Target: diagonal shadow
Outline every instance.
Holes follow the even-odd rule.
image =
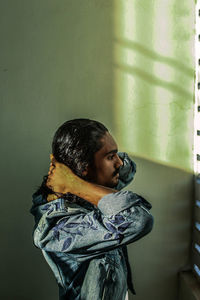
[[[171,82],[167,82],[162,80],[157,77],[138,68],[133,66],[124,65],[117,63],[115,63],[114,66],[115,67],[133,75],[133,74],[150,83],[151,84],[155,85],[160,86],[177,94],[184,97],[184,98],[187,97],[189,98],[188,101],[191,101],[191,97],[193,97],[192,93],[189,92],[183,88]]]
[[[178,69],[182,72],[189,77],[194,78],[195,74],[195,71],[179,61],[173,58],[168,57],[160,55],[153,51],[136,42],[132,41],[125,40],[119,39],[115,39],[114,41],[120,44],[124,47],[124,46],[135,50],[139,52],[141,54],[155,61],[163,62],[164,63],[169,65],[174,68]]]

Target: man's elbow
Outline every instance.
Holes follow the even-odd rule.
[[[148,217],[149,218],[147,218],[145,227],[146,231],[146,234],[150,232],[152,230],[154,222],[154,219],[152,215],[150,213]]]
[[[137,224],[135,230],[137,233],[137,239],[139,239],[146,235],[152,230],[154,221],[153,217],[146,209],[142,209],[140,216],[138,217]]]
[[[154,221],[154,220],[153,216],[149,213],[146,213],[144,216],[144,217],[141,228],[141,232],[142,236],[143,236],[149,233],[149,231],[150,233],[153,227]]]

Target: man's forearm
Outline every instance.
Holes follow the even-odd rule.
[[[118,191],[114,189],[113,189],[103,186],[88,182],[79,178],[79,179],[76,183],[76,187],[69,192],[79,197],[84,199],[92,204],[97,206],[100,199],[104,196],[111,193],[115,193]]]
[[[55,165],[57,167],[53,168],[51,165],[47,182],[47,186],[53,190],[54,192],[62,195],[68,193],[74,194],[97,206],[100,199],[104,196],[108,194],[117,192],[118,191],[104,186],[89,182],[82,179],[73,173],[69,168],[62,164],[56,162]],[[52,194],[47,197],[47,201],[52,201],[59,197],[59,195]]]

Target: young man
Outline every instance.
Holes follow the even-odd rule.
[[[75,119],[64,123],[57,131],[53,139],[50,170],[41,187],[33,196],[33,204],[31,212],[35,217],[34,240],[35,245],[42,250],[43,254],[54,273],[59,287],[59,300],[125,300],[128,288],[134,293],[127,253],[126,245],[141,238],[152,229],[153,219],[149,211],[151,205],[142,197],[129,191],[119,191],[125,186],[131,182],[136,171],[136,166],[126,153],[118,152],[117,144],[104,125],[96,121],[85,119]]]

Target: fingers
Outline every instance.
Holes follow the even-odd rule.
[[[52,175],[49,175],[46,182],[46,186],[53,191],[53,188],[50,176]]]
[[[56,196],[58,195],[53,194],[49,194],[47,198],[47,201],[52,201],[60,197]]]
[[[48,175],[52,174],[54,169],[55,169],[55,167],[51,162],[49,170]]]
[[[56,161],[53,155],[54,154],[50,154],[50,161],[51,159],[49,170],[48,175],[52,174],[54,169],[55,169],[55,165]]]
[[[50,189],[52,189],[51,185],[50,184],[49,177],[46,182],[46,186]]]
[[[52,179],[51,177],[53,174],[53,172],[56,166],[55,167],[56,160],[53,155],[54,154],[50,154],[50,160],[51,160],[49,169],[48,173],[48,177],[46,183],[47,187],[53,190],[53,186],[51,184]]]
[[[56,161],[56,160],[53,154],[51,152],[50,157],[51,163],[53,163],[53,165]]]

